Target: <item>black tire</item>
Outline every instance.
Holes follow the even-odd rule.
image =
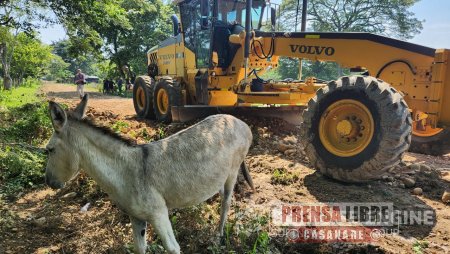
[[[177,106],[181,105],[181,90],[179,86],[174,82],[172,78],[168,77],[164,77],[156,82],[153,95],[154,99],[153,103],[154,113],[158,121],[165,123],[169,123],[172,121],[171,108],[173,106]],[[161,102],[158,95],[162,89],[168,96],[168,104],[166,110],[161,110],[161,107],[158,106]]]
[[[301,133],[301,140],[311,164],[323,174],[337,180],[347,182],[365,182],[379,178],[383,172],[399,163],[411,142],[411,126],[412,120],[406,103],[398,92],[388,84],[372,77],[353,76],[344,77],[330,83],[317,91],[315,96],[309,101],[307,110],[304,111]],[[373,119],[374,127],[373,134],[367,146],[360,152],[355,155],[347,157],[340,157],[328,151],[323,145],[319,136],[319,125],[323,112],[333,103],[344,99],[355,100],[363,104],[370,112]]]
[[[147,70],[148,74],[151,78],[155,79],[155,78],[158,74],[158,65],[155,63],[150,63],[148,66]]]
[[[409,151],[419,153],[438,156],[445,154],[450,153],[450,130],[447,128],[437,134],[430,137],[423,137],[417,136],[413,134],[412,137],[412,142]]]
[[[145,76],[140,76],[135,79],[133,90],[133,102],[136,113],[139,118],[155,119],[155,116],[153,108],[153,92],[154,82],[151,77]]]

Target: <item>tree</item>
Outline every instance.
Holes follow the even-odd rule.
[[[308,19],[310,26],[310,30],[324,32],[367,32],[379,34],[402,39],[410,39],[422,29],[422,21],[419,20],[407,9],[420,0],[309,0],[308,9]],[[303,77],[314,76],[328,80],[338,78],[343,70],[336,63],[328,62],[323,63],[317,62],[307,62],[303,66]],[[295,30],[295,21],[297,5],[297,0],[287,0],[282,3],[281,10],[281,22],[284,26],[284,30],[291,31]],[[294,61],[281,57],[279,70],[281,75],[293,76],[297,77],[298,73],[298,67],[292,66]],[[302,6],[299,6],[301,11]]]
[[[83,52],[78,52],[76,45],[73,45],[74,41],[70,40],[61,40],[52,44],[53,49],[53,53],[61,57],[63,61],[69,64],[67,68],[73,75],[78,68],[84,70],[82,71],[90,75],[99,75],[96,65],[100,62],[105,61],[104,57],[97,53],[94,53],[90,51],[82,53]]]
[[[17,85],[21,84],[23,79],[30,77],[37,78],[43,75],[47,72],[53,57],[52,54],[52,48],[49,46],[44,44],[33,36],[31,37],[23,32],[16,37],[17,43],[16,48],[14,52],[13,57],[11,64],[11,74],[17,81]]]
[[[37,1],[16,0],[0,1],[0,53],[3,73],[2,71],[4,88],[7,90],[11,89],[12,81],[10,74],[11,62],[13,58],[15,47],[17,43],[16,37],[21,33],[24,33],[31,37],[34,36],[33,30],[39,26],[39,21],[49,22],[49,20],[43,12],[41,11],[43,6]]]
[[[48,71],[45,77],[48,80],[55,80],[58,82],[65,82],[70,79],[73,75],[73,72],[69,71],[69,68],[70,64],[65,62],[60,56],[53,54],[52,53],[52,58],[50,61],[49,68],[48,66]]]
[[[422,29],[422,21],[418,20],[411,11],[407,10],[420,0],[310,0],[308,6],[308,20],[311,24],[312,31],[337,32],[367,32],[405,39],[410,39]],[[293,25],[292,17],[295,17],[296,0],[286,0],[282,5],[282,16],[285,21],[287,28]]]
[[[154,45],[168,37],[171,27],[169,21],[169,14],[174,13],[173,6],[164,5],[161,0],[123,0],[117,2],[112,11],[111,15],[107,13],[106,18],[90,24],[90,26],[104,41],[103,50],[108,56],[111,61],[118,67],[118,71],[124,76],[125,74],[122,69],[123,66],[128,65],[136,72],[145,73],[146,69],[146,52]]]

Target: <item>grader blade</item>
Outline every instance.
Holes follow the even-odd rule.
[[[224,106],[220,107],[218,106],[196,105],[188,105],[184,106],[172,106],[172,122],[186,122],[216,114],[230,114],[236,116],[252,116],[269,117],[282,119],[291,124],[298,125],[302,122],[301,112],[307,107],[301,106],[290,106],[268,107],[236,106]]]

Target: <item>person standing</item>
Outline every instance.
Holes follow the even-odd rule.
[[[82,73],[81,69],[77,69],[77,72],[74,79],[77,86],[77,91],[81,100],[84,96],[84,86],[86,83],[86,77],[84,73]]]
[[[114,82],[112,78],[107,81],[109,81],[108,84],[109,92],[112,94],[114,94]]]
[[[119,77],[119,80],[118,78],[117,83],[119,94],[119,96],[122,92],[123,81],[121,77]]]
[[[103,94],[105,94],[109,93],[109,84],[108,79],[105,78],[103,82]]]

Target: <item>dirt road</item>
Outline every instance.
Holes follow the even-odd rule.
[[[96,111],[103,111],[108,110],[124,116],[131,115],[135,115],[132,99],[128,98],[123,98],[116,96],[105,95],[96,90],[92,88],[88,87],[85,92],[89,93],[90,99],[90,107]],[[52,83],[45,83],[42,89],[49,99],[55,100],[57,102],[62,102],[71,106],[76,105],[80,100],[78,95],[76,91],[76,85],[67,85]]]
[[[403,165],[390,169],[381,180],[365,184],[343,184],[324,177],[311,168],[298,142],[299,128],[277,119],[245,118],[255,136],[254,143],[246,160],[256,187],[254,193],[244,184],[240,184],[235,196],[230,221],[235,228],[239,224],[249,236],[258,235],[258,229],[273,230],[271,226],[258,220],[269,214],[273,207],[280,207],[281,203],[290,204],[359,203],[388,204],[407,218],[411,212],[424,219],[424,214],[431,216],[429,222],[407,223],[382,227],[370,243],[353,244],[349,243],[289,243],[285,237],[273,236],[268,245],[268,253],[450,253],[450,208],[441,199],[445,189],[450,189],[450,155],[437,157],[411,153],[406,156]],[[131,238],[130,224],[125,215],[118,210],[88,177],[83,175],[59,193],[46,188],[23,194],[10,209],[18,214],[21,222],[6,240],[6,246],[16,247],[4,249],[6,253],[127,253]],[[245,252],[241,245],[253,245],[237,237],[232,238],[229,247],[218,247],[211,237],[216,229],[218,218],[218,200],[216,196],[204,204],[193,208],[173,211],[171,216],[183,253],[224,253],[234,249],[239,253]],[[166,137],[189,125],[166,125],[135,119],[131,100],[91,92],[89,115],[141,143]],[[43,87],[49,98],[74,106],[78,99],[73,86],[48,84]],[[157,240],[151,246],[152,253],[162,253]],[[414,188],[422,188],[423,194],[413,195]],[[87,212],[79,212],[88,202],[91,206]],[[150,238],[155,239],[155,235],[150,233]]]

